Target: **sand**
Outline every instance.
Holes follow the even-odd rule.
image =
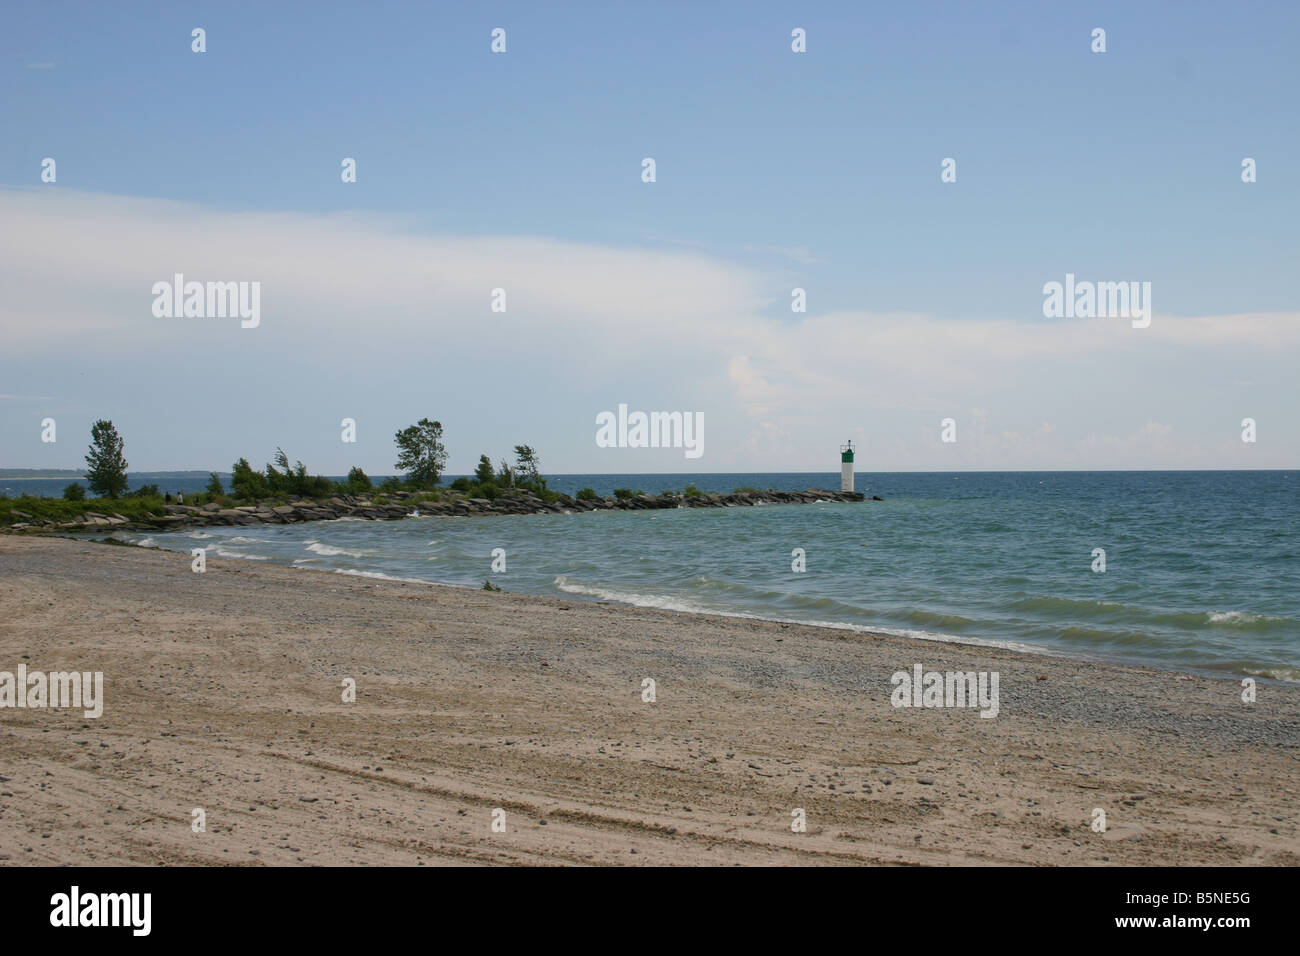
[[[1255,703],[1243,703],[1239,681],[847,631],[544,598],[502,593],[394,582],[208,557],[206,574],[192,573],[188,555],[64,539],[0,536],[0,669],[103,671],[105,711],[97,720],[66,709],[0,709],[0,865],[849,864],[1300,865],[1300,687],[1260,682]],[[890,675],[919,663],[926,669],[998,672],[999,714],[990,720],[971,708],[895,708]],[[344,678],[356,680],[356,701],[342,701]],[[655,702],[643,701],[643,679],[655,680]],[[795,809],[804,810],[806,832],[792,831]],[[1106,832],[1092,829],[1096,809],[1105,812]],[[202,833],[192,827],[196,807],[205,813]]]

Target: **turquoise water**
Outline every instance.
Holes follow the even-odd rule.
[[[846,626],[923,637],[961,640],[1183,669],[1300,680],[1300,472],[1214,472],[859,474],[858,489],[885,497],[885,502],[470,518],[415,518],[394,522],[341,521],[282,526],[222,528],[132,536],[135,541],[181,550],[209,545],[209,559],[245,558],[341,572],[479,586],[487,579],[509,591]],[[730,491],[739,486],[787,488],[838,487],[838,475],[564,476],[550,480],[555,489],[637,487],[653,493],[693,482],[706,490]],[[507,551],[506,573],[490,572],[494,547]],[[806,550],[806,573],[790,569],[795,547]],[[1094,548],[1106,549],[1106,571],[1093,572]]]

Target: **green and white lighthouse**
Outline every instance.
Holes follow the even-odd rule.
[[[854,492],[854,450],[852,440],[841,446],[841,472],[842,476],[841,491],[848,492]]]

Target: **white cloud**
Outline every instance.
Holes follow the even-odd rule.
[[[558,449],[557,470],[638,470],[637,463],[598,456],[588,431],[595,412],[615,404],[705,411],[710,425],[705,470],[832,469],[839,443],[851,433],[862,443],[861,468],[1295,466],[1300,460],[1293,370],[1300,355],[1300,313],[1179,317],[1156,314],[1149,329],[1133,329],[1126,320],[985,320],[849,311],[776,319],[762,317],[774,294],[765,272],[696,252],[610,247],[538,237],[421,235],[392,219],[354,214],[241,213],[170,201],[94,195],[47,187],[0,192],[0,286],[0,328],[6,345],[0,368],[43,362],[69,367],[112,361],[131,369],[168,355],[218,392],[240,385],[240,369],[261,364],[285,369],[258,382],[270,401],[280,388],[301,387],[305,372],[385,397],[412,368],[427,368],[437,402],[473,393],[476,404],[465,413],[506,424],[526,415],[562,423],[535,444]],[[195,280],[260,280],[263,325],[252,331],[221,319],[155,319],[150,286],[176,272]],[[1248,413],[1270,425],[1251,459],[1230,442],[1235,423]],[[954,447],[938,442],[939,418],[958,418],[960,439]],[[489,312],[491,289],[507,289],[508,313]],[[640,459],[649,471],[668,466],[666,459]],[[1037,301],[1015,312],[1033,316]]]

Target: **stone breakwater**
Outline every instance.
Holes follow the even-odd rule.
[[[83,531],[110,528],[168,530],[184,527],[279,524],[347,518],[377,520],[391,520],[421,516],[475,516],[513,514],[563,514],[607,510],[650,510],[676,508],[734,507],[825,502],[860,502],[868,499],[863,493],[809,489],[805,491],[736,492],[729,494],[705,494],[691,497],[675,494],[640,494],[625,498],[576,499],[565,495],[548,502],[530,492],[520,491],[490,500],[441,491],[439,500],[416,500],[420,493],[396,492],[373,497],[345,495],[323,499],[301,500],[275,505],[266,504],[226,507],[214,502],[201,506],[167,505],[165,515],[131,519],[115,513],[88,512],[75,520],[60,522],[33,520],[10,525],[10,531]]]

